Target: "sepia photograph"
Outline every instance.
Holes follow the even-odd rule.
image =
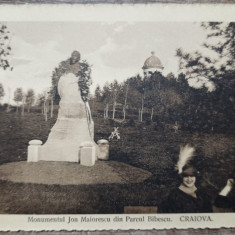
[[[146,213],[148,222],[171,222],[170,214],[181,214],[180,222],[213,222],[213,213],[228,213],[232,215],[235,210],[235,128],[234,124],[235,86],[235,23],[226,21],[84,21],[2,21],[0,26],[0,215],[26,215],[27,223],[53,222],[80,223],[122,221],[131,223],[146,222]],[[58,215],[52,220],[37,215]],[[79,219],[72,215],[82,215]],[[127,215],[124,219],[117,215]],[[114,215],[112,219],[107,215]]]

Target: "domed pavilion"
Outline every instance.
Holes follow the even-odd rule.
[[[152,55],[148,58],[145,61],[143,67],[142,67],[145,78],[147,76],[152,76],[150,75],[157,71],[161,73],[164,68],[159,58],[155,56],[155,52],[151,52]]]

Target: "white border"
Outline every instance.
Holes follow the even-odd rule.
[[[225,4],[227,5],[219,4],[215,5],[207,4],[202,5],[198,4],[189,5],[183,4],[141,4],[133,5],[135,4],[115,5],[105,4],[89,5],[62,5],[0,5],[0,20],[3,21],[77,21],[106,21],[110,22],[121,21],[141,21],[145,22],[156,21],[216,21],[235,21],[235,4]]]
[[[135,5],[131,4],[119,5],[111,5],[107,4],[97,5],[66,5],[62,4],[60,5],[0,5],[0,21],[38,21],[42,22],[67,21],[77,21],[81,22],[90,21],[98,21],[113,22],[117,21],[140,22],[169,21],[179,22],[194,21],[192,22],[209,21],[225,21],[223,22],[235,21],[235,4],[231,4],[221,5],[223,4],[213,5],[205,4],[201,5],[197,4],[193,5],[178,4],[141,4]],[[16,231],[21,230],[30,231],[55,230],[53,231],[66,230],[87,230],[91,231],[98,230],[111,230],[122,229],[120,230],[137,229],[147,230],[154,229],[171,229],[175,228],[179,229],[196,228],[230,228],[235,227],[235,213],[222,213],[220,214],[176,214],[126,215],[122,214],[116,215],[0,215],[0,231]],[[69,217],[76,217],[79,221],[69,224],[66,222],[52,222],[48,223],[40,222],[27,222],[30,216],[37,218],[50,218],[65,217],[65,221],[68,221]],[[100,223],[94,222],[80,222],[82,216],[90,216],[97,218],[109,217],[111,222]],[[159,222],[152,222],[148,221],[148,216],[155,216],[157,220],[163,218],[170,218],[171,221]],[[135,222],[126,221],[127,216],[134,218],[140,218],[145,217],[144,222],[139,221]],[[187,222],[181,221],[184,216],[189,216],[189,218],[196,218],[195,221]],[[202,217],[206,218],[210,217],[213,221],[198,222],[197,219]],[[116,216],[123,218],[123,222],[112,222]]]
[[[162,229],[184,229],[191,228],[195,229],[202,228],[200,229],[211,228],[215,229],[222,228],[235,228],[235,213],[216,213],[212,214],[125,214],[111,215],[107,214],[101,215],[30,215],[0,215],[0,231],[17,231],[21,230],[28,231],[40,231],[44,230],[49,231],[56,231],[65,230],[70,231],[73,230],[80,231],[111,230],[122,230],[139,229],[143,230]],[[110,222],[98,222],[98,218],[110,218]],[[90,218],[97,219],[97,222],[85,222],[85,217]],[[36,222],[39,219],[48,219],[53,222]],[[123,218],[122,222],[115,221],[115,217]],[[73,222],[68,223],[69,217],[74,218]],[[61,222],[54,222],[60,217]],[[30,222],[30,218],[35,220],[35,222]]]

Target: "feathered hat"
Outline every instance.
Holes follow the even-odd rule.
[[[197,170],[192,166],[188,164],[190,160],[191,160],[194,155],[195,157],[195,148],[190,146],[189,144],[188,144],[184,146],[180,146],[180,150],[179,157],[178,161],[176,165],[176,169],[178,170],[178,174],[180,174],[183,176],[196,176],[197,174]]]

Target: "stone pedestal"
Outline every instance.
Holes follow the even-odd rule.
[[[32,140],[29,142],[28,151],[28,156],[27,161],[30,162],[37,162],[39,159],[39,151],[41,147],[42,143],[42,141],[38,140]]]
[[[91,166],[95,165],[96,157],[96,147],[92,144],[94,143],[85,142],[81,144],[80,149],[80,154],[79,152],[80,160],[80,164],[86,166]]]
[[[51,161],[58,161],[79,162],[79,148],[82,142],[87,141],[91,143],[95,148],[96,146],[92,136],[94,131],[93,121],[89,118],[86,104],[82,100],[78,84],[78,78],[72,72],[61,77],[58,84],[58,92],[61,98],[57,120],[51,131],[45,144],[40,148],[38,160]]]
[[[107,140],[103,139],[99,140],[97,143],[98,145],[98,149],[97,153],[98,159],[104,160],[108,160],[109,158],[109,142]]]

